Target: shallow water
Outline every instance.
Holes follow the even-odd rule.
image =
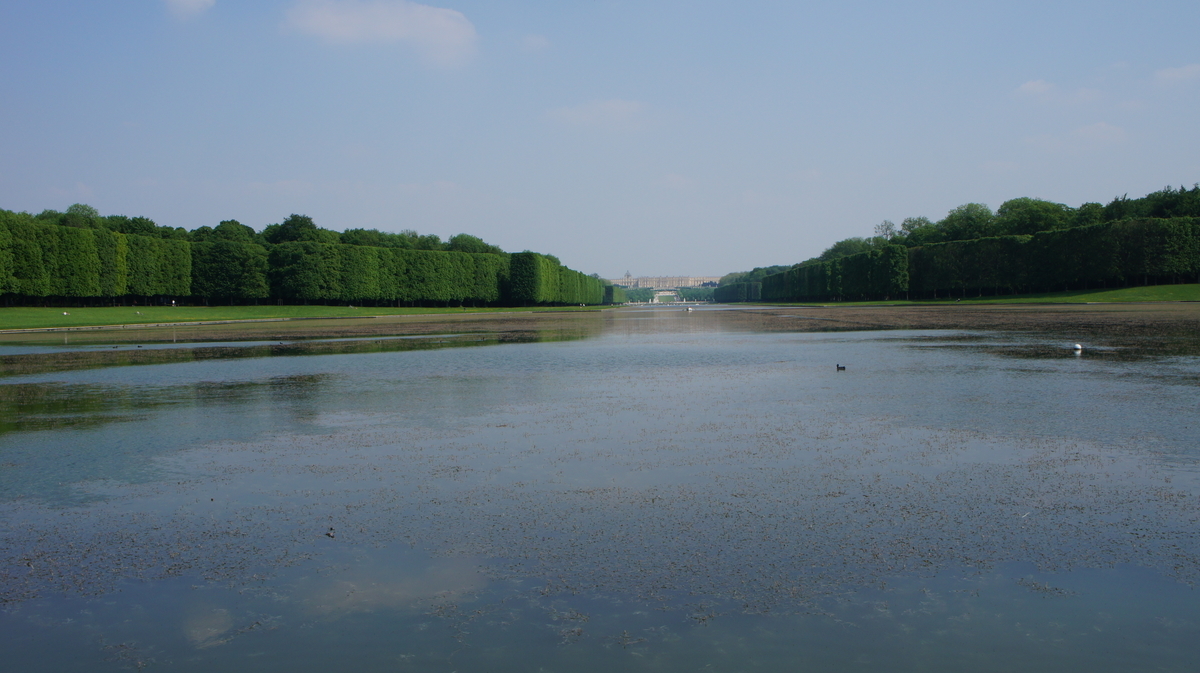
[[[607,311],[581,340],[459,339],[312,341],[299,350],[251,343],[198,345],[194,356],[70,361],[73,347],[3,353],[10,375],[0,380],[0,641],[14,670],[591,670],[1091,670],[1191,670],[1200,651],[1200,610],[1193,587],[1200,576],[1200,429],[1196,427],[1200,355],[1122,334],[1119,344],[1094,334],[1081,356],[1070,348],[1077,335],[1050,332],[894,331],[817,333],[751,330],[730,311],[663,310]]]

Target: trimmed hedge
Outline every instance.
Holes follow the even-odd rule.
[[[909,289],[909,251],[902,246],[886,245],[869,251],[826,261],[817,261],[796,265],[784,272],[764,277],[762,284],[762,299],[769,301],[815,301],[888,299],[903,296]]]
[[[436,304],[600,304],[606,300],[604,281],[563,267],[555,258],[535,253],[512,255],[502,253],[417,250],[295,240],[269,246],[217,237],[194,243],[184,239],[116,232],[100,225],[92,228],[42,223],[29,214],[0,210],[0,292],[25,298],[142,297],[193,297],[226,301],[257,300],[269,297],[288,302],[322,302]]]
[[[192,243],[192,292],[195,296],[232,301],[238,299],[261,299],[269,296],[268,273],[268,254],[265,248],[259,245],[223,240],[203,243]]]
[[[551,257],[531,252],[511,254],[509,290],[509,297],[512,303],[522,305],[547,304],[604,304],[605,286],[602,280],[564,267]]]
[[[937,297],[953,294],[992,294],[1079,289],[1098,286],[1151,284],[1193,278],[1200,280],[1200,218],[1144,219],[1102,223],[1078,228],[1040,232],[1031,236],[1012,236],[951,242],[912,248],[909,254],[913,278],[912,291],[919,296]]]
[[[762,290],[764,283],[756,282],[749,282],[745,283],[733,283],[717,287],[714,292],[714,301],[721,303],[731,303],[760,301],[762,297]]]
[[[867,252],[826,261],[812,261],[764,278],[762,298],[769,301],[814,301],[886,299],[904,296],[937,298],[955,295],[1021,293],[1119,285],[1152,284],[1200,278],[1200,218],[1182,217],[1165,219],[1141,218],[1021,235],[993,237],[946,242],[910,248],[889,245]],[[754,301],[749,299],[727,299],[722,301]]]

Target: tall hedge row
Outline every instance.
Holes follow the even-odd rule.
[[[508,260],[506,255],[387,248],[308,242],[290,242],[273,246],[269,256],[270,294],[280,299],[293,302],[324,301],[461,304],[466,303],[496,304],[504,299],[503,289],[508,273]]]
[[[604,289],[604,296],[603,303],[607,305],[619,304],[623,304],[627,302],[627,297],[625,288],[614,285],[607,285]]]
[[[732,283],[717,287],[714,292],[714,300],[721,303],[730,303],[758,301],[762,299],[762,289],[765,283],[755,282],[746,282],[742,283]]]
[[[910,249],[911,289],[916,296],[933,297],[961,294],[1033,292],[1107,286],[1138,285],[1189,280],[1200,282],[1200,218],[1180,218],[1160,219],[1145,218],[1102,223],[1083,227],[1036,233],[1031,236],[1012,236],[943,243]]]
[[[817,301],[887,299],[903,296],[909,287],[909,252],[903,246],[886,245],[879,248],[857,254],[826,261],[818,261],[797,265],[781,273],[765,276],[762,282],[762,299],[769,301]]]
[[[44,224],[27,215],[0,210],[0,293],[28,297],[193,297],[223,301],[256,300],[270,297],[293,303],[321,302],[437,304],[601,304],[606,299],[604,282],[562,266],[554,257],[532,253],[512,255],[481,252],[436,251],[299,241],[286,242],[266,247],[250,242],[216,239],[203,242],[120,233],[105,229]]]
[[[605,297],[604,281],[561,266],[553,257],[531,252],[511,254],[509,278],[510,297],[513,303],[525,305],[540,304],[602,304]]]
[[[1123,220],[1024,235],[992,237],[948,242],[910,248],[888,245],[870,251],[831,260],[804,263],[763,279],[762,299],[770,301],[815,301],[889,299],[903,296],[935,298],[957,295],[1017,293],[1192,280],[1200,283],[1200,218],[1181,217],[1161,219],[1149,218]],[[721,301],[753,301],[749,299],[717,299]]]
[[[90,229],[42,224],[27,218],[0,217],[0,287],[5,293],[34,297],[111,297],[131,295],[150,296],[156,295],[187,296],[191,294],[191,251],[189,242],[117,233],[102,229]]]
[[[202,243],[192,243],[192,295],[209,299],[233,301],[239,299],[261,299],[269,296],[269,288],[267,280],[268,265],[266,249],[259,245],[229,241],[215,241]]]

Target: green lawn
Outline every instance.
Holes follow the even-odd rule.
[[[1178,284],[1103,290],[1094,290],[1044,293],[1021,295],[972,297],[914,301],[901,300],[866,302],[847,302],[824,304],[828,306],[851,305],[935,305],[956,303],[965,304],[1065,303],[1119,302],[1190,301],[1200,301],[1200,284]]]
[[[385,315],[460,314],[482,312],[595,310],[601,307],[506,308],[409,308],[326,306],[224,306],[204,307],[190,306],[173,308],[160,306],[142,307],[126,307],[60,308],[18,307],[0,308],[0,329],[15,329],[135,324],[178,323],[184,322],[289,318],[340,318]]]

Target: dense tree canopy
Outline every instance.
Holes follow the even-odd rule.
[[[214,227],[203,226],[191,231],[159,226],[145,217],[102,216],[92,207],[75,203],[64,212],[44,211],[36,215],[0,210],[0,291],[9,303],[47,298],[100,298],[162,301],[188,297],[221,302],[255,301],[268,298],[292,302],[400,303],[449,305],[476,304],[592,304],[624,300],[622,294],[606,288],[607,282],[563,267],[556,257],[527,252],[516,255],[516,279],[514,283],[512,256],[474,236],[460,233],[444,243],[437,235],[423,235],[407,230],[396,234],[356,228],[343,233],[321,228],[309,216],[293,214],[280,223],[267,226],[261,234],[235,220],[224,220]]]
[[[1085,203],[1076,208],[1042,199],[1024,197],[1008,200],[994,213],[984,204],[970,203],[957,207],[936,223],[925,217],[906,217],[898,228],[888,221],[876,226],[874,238],[851,237],[831,245],[821,256],[761,279],[764,300],[882,299],[908,293],[932,298],[952,294],[1034,291],[1120,284],[1200,280],[1200,184],[1190,189],[1167,187],[1139,199],[1117,198],[1106,205]],[[726,275],[723,285],[749,281],[746,273]]]

